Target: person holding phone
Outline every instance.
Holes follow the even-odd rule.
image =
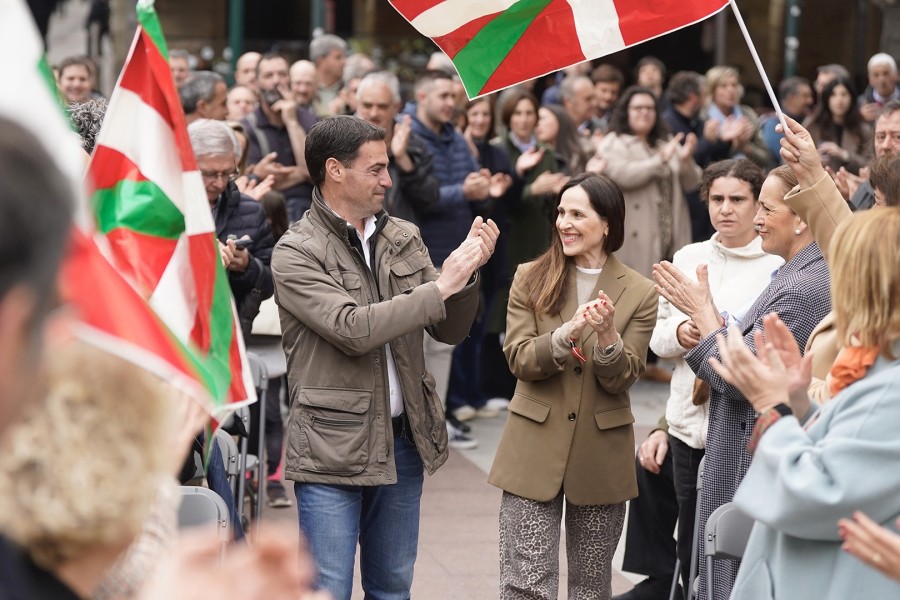
[[[279,54],[271,53],[261,56],[256,69],[260,101],[259,106],[241,121],[248,138],[248,163],[253,165],[252,174],[261,179],[269,175],[275,177],[274,188],[285,196],[290,222],[299,220],[310,206],[312,195],[312,184],[305,164],[304,151],[306,133],[317,119],[313,111],[298,105],[290,91],[289,62]]]
[[[274,292],[270,262],[274,239],[262,205],[239,191],[234,181],[237,174],[236,164],[240,156],[240,147],[232,130],[221,121],[201,119],[188,126],[188,132],[212,212],[222,260],[227,271],[232,292],[234,296],[243,335],[247,337],[262,300],[272,296]]]

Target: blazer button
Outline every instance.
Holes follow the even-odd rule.
[[[568,414],[568,420],[573,421],[577,420],[576,419],[576,413],[573,412]]]
[[[581,366],[576,366],[574,369],[574,373],[579,375],[582,374],[583,369],[582,368]]]
[[[396,240],[395,243],[396,246],[400,246],[402,242],[400,240]]]

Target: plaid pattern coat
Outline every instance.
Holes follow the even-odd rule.
[[[756,413],[750,404],[735,387],[725,382],[709,365],[708,358],[719,357],[715,333],[727,334],[724,327],[706,337],[684,357],[698,378],[710,383],[710,408],[703,487],[699,498],[700,554],[702,558],[706,520],[717,507],[733,500],[737,488],[749,468],[750,460],[748,445],[756,420]],[[813,328],[831,311],[830,280],[828,268],[817,244],[813,242],[781,267],[740,322],[740,328],[746,344],[755,352],[754,331],[762,329],[762,317],[772,312],[777,313],[794,335],[800,348],[804,348]],[[714,593],[715,600],[727,600],[732,589],[740,561],[717,561],[715,570]],[[706,568],[704,560],[700,560],[700,598],[706,598]]]

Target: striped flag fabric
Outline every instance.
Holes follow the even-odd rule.
[[[221,262],[213,221],[202,180],[194,158],[180,101],[168,65],[168,51],[152,0],[138,0],[138,28],[127,60],[114,90],[88,167],[93,189],[91,201],[98,233],[104,237],[111,263],[150,305],[175,338],[194,353],[181,359],[197,359],[181,365],[194,369],[209,391],[216,408],[229,411],[256,398],[227,275]]]
[[[396,10],[421,33],[429,37],[453,60],[469,98],[487,94],[576,64],[612,53],[706,19],[728,5],[728,0],[389,0]]]
[[[24,0],[0,0],[0,50],[10,59],[5,64],[6,72],[17,85],[0,87],[0,113],[15,119],[34,135],[70,181],[76,198],[75,215],[68,250],[59,274],[58,285],[61,300],[68,306],[75,322],[72,331],[81,339],[132,362],[164,379],[212,410],[213,383],[209,372],[190,349],[173,335],[150,306],[108,261],[96,243],[93,233],[93,220],[83,185],[85,161],[77,136],[66,121],[62,103],[52,72],[45,58],[39,33]]]

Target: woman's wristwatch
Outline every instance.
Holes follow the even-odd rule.
[[[612,354],[618,344],[618,339],[611,344],[605,347],[599,349],[600,355],[603,356],[608,356]]]

